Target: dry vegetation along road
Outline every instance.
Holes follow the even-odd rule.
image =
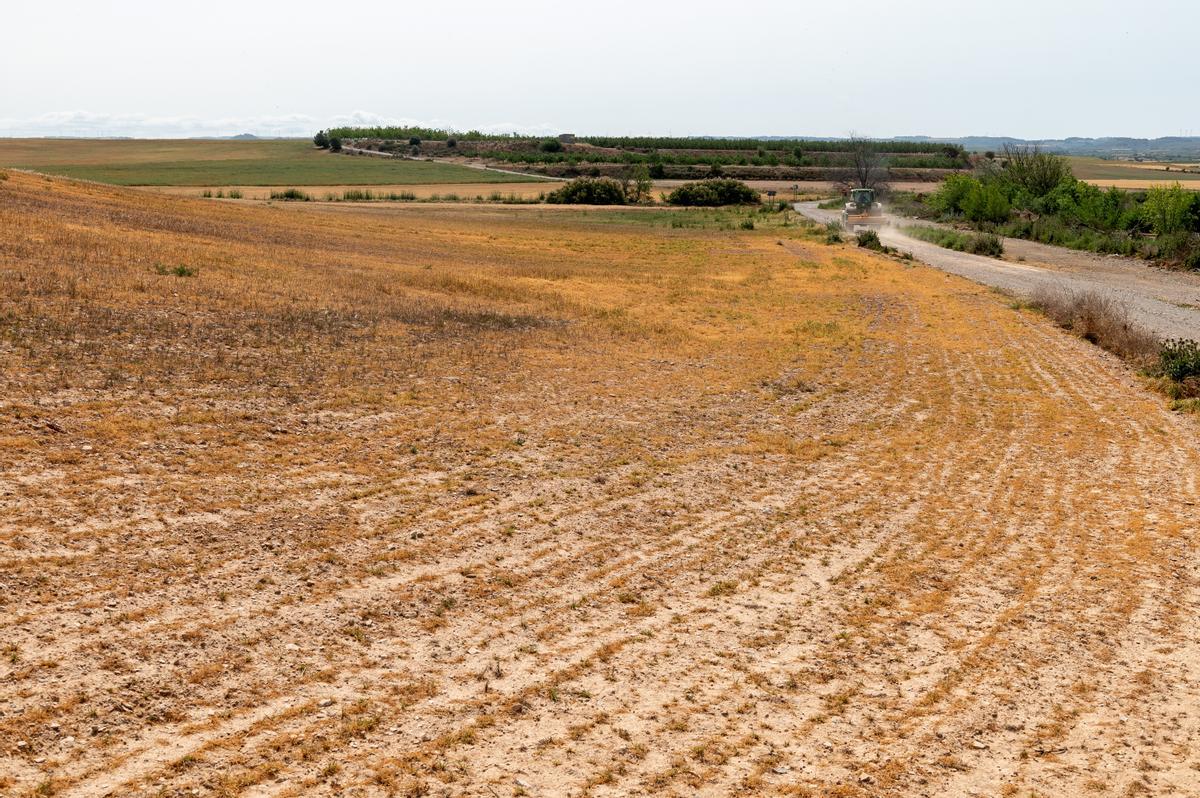
[[[0,791],[13,796],[718,796],[1200,795],[1200,566],[1197,550],[1197,419],[1172,413],[1115,359],[965,280],[846,246],[825,246],[821,228],[764,226],[752,231],[662,225],[659,214],[536,208],[222,204],[12,173],[0,190]]]
[[[1129,311],[1130,316],[1146,328],[1164,338],[1200,338],[1200,275],[1154,268],[1137,259],[1113,256],[1103,256],[1012,238],[1003,238],[1006,256],[1004,260],[954,251],[906,235],[894,225],[877,229],[881,242],[909,252],[922,261],[948,272],[1022,296],[1034,295],[1039,289],[1063,289],[1074,292],[1092,291],[1116,297]],[[818,202],[796,203],[796,209],[810,219],[822,223],[839,221],[841,212],[817,208]],[[888,216],[891,224],[940,225]]]

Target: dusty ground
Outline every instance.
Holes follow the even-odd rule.
[[[413,206],[366,209],[203,202],[12,174],[0,189],[0,791],[16,796],[559,795],[1200,795],[1200,593],[1197,419],[1172,414],[1113,358],[957,277],[823,242],[781,217],[752,231],[652,226],[653,214],[554,214],[525,209]]]

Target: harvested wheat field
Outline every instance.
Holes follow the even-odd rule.
[[[372,207],[215,203],[10,172],[0,199],[0,793],[65,796],[959,796],[1200,795],[1199,451],[1196,417],[1174,414],[1117,360],[982,288],[919,265],[835,245],[783,215],[755,230],[664,226],[663,214],[433,205]]]

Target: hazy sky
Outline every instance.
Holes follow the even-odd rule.
[[[990,3],[907,0],[713,2],[457,0],[452,2],[253,0],[199,2],[60,0],[53,3],[6,3],[0,61],[0,135],[93,135],[308,134],[318,127],[349,121],[409,122],[500,131],[752,135],[1010,135],[1023,137],[1200,135],[1197,45],[1200,40],[1200,4],[1194,0],[1012,0]]]

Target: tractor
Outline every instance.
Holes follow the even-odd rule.
[[[881,203],[875,201],[875,190],[870,188],[857,188],[851,190],[849,201],[845,204],[841,218],[843,227],[852,233],[857,225],[872,226],[882,226],[886,224]]]

